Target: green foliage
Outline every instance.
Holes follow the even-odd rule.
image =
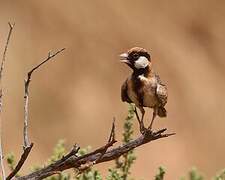
[[[48,161],[48,164],[50,164],[62,158],[66,153],[65,144],[65,140],[61,139],[62,140],[59,140],[55,147],[54,147],[52,156],[50,158]]]
[[[31,172],[34,172],[40,170],[42,167],[38,165],[34,165],[30,168]]]
[[[91,151],[92,147],[91,149],[91,146],[89,146],[85,148],[80,148],[77,154],[79,156],[85,155],[86,154]]]
[[[15,159],[15,155],[12,153],[10,153],[6,155],[6,159],[8,166],[10,169],[11,170],[13,170],[15,167],[16,163]]]
[[[192,168],[192,169],[188,174],[188,180],[205,180],[205,179],[201,173],[200,174],[196,168]],[[225,169],[223,170],[214,177],[213,176],[212,180],[225,180]],[[186,179],[185,177],[181,177],[180,180],[186,180]]]
[[[130,169],[136,158],[136,157],[133,150],[130,151],[122,156],[121,158],[115,160],[116,167],[111,169],[109,169],[109,174],[107,178],[107,180],[127,180],[130,174]],[[134,112],[134,105],[130,104],[128,108],[128,114],[124,124],[123,140],[123,144],[126,144],[132,140],[133,130],[133,122],[135,113]]]
[[[87,170],[81,174],[80,174],[74,178],[77,180],[102,180],[102,178],[99,172],[100,171],[95,170],[91,168]]]
[[[114,168],[113,169],[109,169],[109,174],[107,178],[107,180],[123,180],[118,170],[119,169]]]
[[[188,176],[188,180],[204,180],[204,178],[201,174],[201,172],[200,174],[196,168],[193,168],[189,171]],[[180,180],[186,180],[186,178],[185,177],[181,177]]]
[[[134,106],[132,105],[130,105],[128,111],[128,115],[125,121],[124,125],[123,142],[125,144],[129,143],[132,139],[133,132],[133,128],[134,110]],[[130,170],[131,166],[134,162],[136,159],[136,157],[133,150],[132,150],[127,153],[128,154],[123,155],[123,160],[120,168],[122,172],[122,177],[123,179],[127,179],[128,175],[130,174]]]
[[[72,179],[70,174],[68,173],[62,172],[64,173],[62,173],[58,175],[54,175],[50,177],[44,179],[48,180],[71,180]]]
[[[66,154],[65,142],[66,141],[62,139],[60,140],[59,140],[55,147],[54,146],[53,152],[51,156],[48,160],[47,165],[52,163],[60,159]],[[47,180],[70,180],[71,178],[71,177],[70,173],[69,173],[65,171],[66,172],[59,173],[61,174],[50,176],[52,177],[44,178]],[[36,170],[38,170],[42,168],[39,166],[35,166],[34,168],[33,166],[33,171]]]
[[[212,179],[214,180],[225,180],[225,169],[223,170]]]
[[[198,172],[196,168],[193,168],[189,173],[189,179],[192,180],[203,180],[203,176]]]
[[[123,143],[125,144],[131,141],[132,140],[133,130],[133,122],[135,113],[134,112],[135,109],[133,108],[135,108],[134,105],[130,104],[128,107],[128,114],[125,120],[124,126],[123,139]]]
[[[159,167],[158,172],[155,177],[155,180],[163,180],[164,178],[165,173],[165,169],[163,167]]]

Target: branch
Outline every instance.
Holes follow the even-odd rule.
[[[29,87],[31,79],[32,73],[36,71],[37,69],[50,60],[58,54],[65,50],[65,48],[62,49],[52,54],[49,51],[47,58],[44,60],[39,64],[32,69],[27,73],[27,79],[25,79],[25,87],[24,104],[25,102],[24,109],[24,129],[23,133],[24,137],[23,154],[22,154],[20,159],[14,170],[10,173],[6,179],[7,180],[9,180],[13,178],[19,171],[22,167],[29,155],[33,146],[33,143],[29,143],[28,132],[28,118],[29,92]]]
[[[2,99],[3,95],[2,84],[2,78],[4,66],[6,59],[6,55],[10,39],[14,25],[15,24],[8,23],[9,26],[9,30],[7,39],[4,50],[3,54],[2,59],[0,70],[0,82],[1,86],[0,91],[0,115],[2,112]],[[0,117],[0,156],[1,172],[3,180],[5,180],[6,179],[4,165],[3,161],[3,157],[2,140],[2,117]]]
[[[168,129],[162,129],[155,132],[150,132],[135,139],[124,145],[116,147],[110,150],[107,149],[112,146],[116,141],[116,140],[112,138],[108,143],[101,147],[87,154],[78,157],[73,154],[73,155],[68,156],[68,155],[53,163],[48,166],[22,177],[16,178],[18,180],[27,180],[27,179],[31,180],[42,179],[50,176],[56,174],[58,174],[66,169],[75,168],[81,171],[86,169],[93,165],[113,160],[118,158],[122,155],[130,151],[131,150],[150,142],[156,140],[174,135],[176,133],[165,134],[164,132]],[[114,131],[114,130],[111,130],[111,132]],[[114,127],[112,127],[112,129],[114,129]],[[114,126],[114,122],[113,125]]]
[[[9,42],[11,37],[12,31],[14,27],[15,24],[11,24],[10,22],[8,23],[9,27],[9,31],[7,39],[4,50],[1,64],[0,71],[0,80],[2,80],[2,77],[4,66],[6,59],[6,55],[8,48]]]
[[[44,64],[50,60],[58,54],[65,50],[65,48],[61,48],[63,49],[59,50],[56,52],[52,54],[51,53],[51,52],[48,53],[48,57],[39,64],[32,69],[27,73],[27,79],[25,79],[25,93],[24,100],[25,98],[24,113],[24,148],[29,147],[30,145],[28,135],[28,110],[29,94],[29,86],[31,79],[32,73],[35,71]]]

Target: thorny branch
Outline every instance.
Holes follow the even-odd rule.
[[[7,180],[9,180],[13,178],[19,171],[22,167],[28,156],[33,146],[33,143],[29,143],[28,132],[28,115],[29,91],[29,87],[31,79],[32,73],[44,64],[50,60],[58,54],[65,50],[65,48],[63,48],[52,54],[49,51],[47,58],[44,60],[39,64],[32,69],[27,73],[27,79],[25,79],[25,86],[24,105],[25,103],[24,108],[24,140],[23,153],[14,170],[10,173],[6,179]]]
[[[2,139],[2,115],[1,117],[2,109],[2,98],[3,94],[2,83],[2,78],[4,66],[6,59],[6,55],[9,43],[13,28],[15,24],[11,24],[9,21],[8,26],[9,24],[9,30],[6,43],[5,46],[3,54],[2,59],[0,70],[0,87],[1,85],[0,90],[0,117],[1,115],[0,120],[0,156],[1,172],[3,180],[5,180],[5,172],[3,160],[3,156]]]
[[[96,164],[101,163],[119,158],[122,155],[133,149],[138,147],[155,140],[167,137],[168,137],[175,134],[174,133],[166,134],[163,133],[168,129],[163,129],[143,135],[142,135],[136,139],[124,145],[116,147],[112,149],[108,150],[109,147],[113,146],[113,144],[117,141],[112,139],[110,139],[112,140],[105,145],[89,153],[82,156],[77,157],[74,153],[69,152],[68,155],[65,156],[59,160],[53,163],[48,166],[34,172],[25,176],[19,177],[15,179],[18,180],[31,180],[42,179],[55,174],[58,174],[66,169],[75,168],[81,171],[86,169]]]

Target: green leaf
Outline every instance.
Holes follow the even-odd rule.
[[[8,165],[11,170],[13,170],[15,167],[16,161],[15,160],[15,156],[12,152],[6,155],[6,160]]]
[[[223,170],[214,177],[213,180],[225,180],[225,169]]]
[[[163,180],[165,175],[165,169],[164,168],[160,166],[158,170],[158,172],[155,177],[155,180]]]
[[[189,179],[192,180],[203,180],[203,176],[198,172],[196,168],[192,168],[192,169],[189,173]]]
[[[60,139],[56,145],[53,150],[53,154],[52,155],[48,161],[48,164],[52,163],[60,159],[64,156],[66,152],[65,145],[65,140],[61,139]]]

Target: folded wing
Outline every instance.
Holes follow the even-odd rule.
[[[123,102],[132,103],[132,102],[129,97],[127,93],[128,88],[127,81],[129,80],[126,80],[123,84],[121,88],[121,98]]]

